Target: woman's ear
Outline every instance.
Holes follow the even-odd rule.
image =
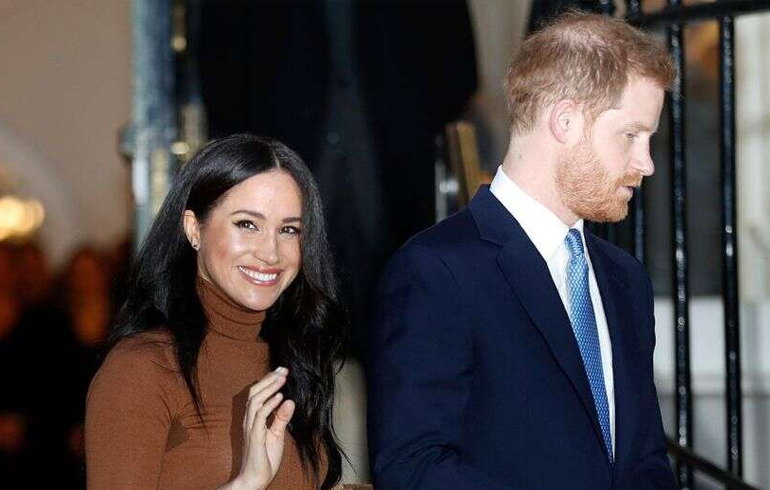
[[[200,247],[201,242],[200,237],[200,225],[193,211],[189,210],[185,210],[183,216],[183,226],[185,234],[193,249],[197,251]]]

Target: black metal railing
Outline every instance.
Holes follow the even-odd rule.
[[[669,49],[677,67],[677,78],[669,99],[671,180],[674,276],[673,292],[675,329],[675,360],[676,378],[675,389],[676,433],[675,440],[669,440],[669,452],[676,461],[677,475],[682,489],[694,489],[693,469],[732,489],[750,489],[755,488],[742,481],[743,469],[742,446],[742,401],[740,356],[736,197],[735,70],[734,16],[770,10],[770,0],[734,0],[685,5],[679,0],[668,0],[668,5],[658,12],[644,14],[642,0],[626,0],[627,18],[630,23],[646,28],[666,28]],[[725,313],[725,337],[727,437],[727,471],[693,452],[693,415],[690,361],[688,263],[686,203],[685,76],[685,66],[683,30],[687,23],[697,20],[713,20],[719,23],[720,76],[719,80],[722,217],[723,267],[722,293]],[[641,193],[637,193],[632,207],[633,251],[640,260],[644,260],[644,206]],[[599,8],[610,14],[603,2],[598,2]]]
[[[739,334],[739,312],[737,246],[735,134],[734,33],[734,17],[728,14],[720,16],[720,102],[722,182],[723,208],[722,216],[723,230],[723,290],[725,314],[725,336],[727,384],[726,389],[728,457],[728,468],[731,474],[739,476],[743,474],[742,453],[741,407],[742,403]]]

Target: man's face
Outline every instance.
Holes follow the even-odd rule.
[[[654,167],[650,154],[650,139],[657,129],[665,93],[657,84],[645,78],[632,78],[625,90],[619,106],[605,111],[597,116],[581,141],[560,154],[557,170],[556,184],[565,205],[580,218],[598,222],[614,222],[622,220],[627,214],[629,201],[633,194],[633,188],[640,186],[643,177],[653,175]]]

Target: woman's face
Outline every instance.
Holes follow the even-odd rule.
[[[200,224],[192,211],[186,210],[184,217],[184,229],[191,244],[198,247],[198,274],[217,286],[235,303],[252,310],[265,310],[272,306],[281,294],[297,276],[301,265],[300,234],[301,230],[302,204],[300,189],[292,177],[284,170],[272,170],[251,177],[230,189],[221,201],[209,214],[205,222]]]

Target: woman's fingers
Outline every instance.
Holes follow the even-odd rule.
[[[250,479],[257,478],[257,481],[264,481],[265,485],[271,481],[280,463],[281,453],[276,453],[275,444],[267,444],[267,421],[271,414],[277,410],[283,401],[283,395],[279,390],[285,385],[288,373],[287,368],[279,368],[264,377],[252,386],[249,390],[243,424],[243,455],[244,459],[241,474]],[[286,416],[282,409],[282,419]],[[264,485],[258,487],[264,489]]]
[[[286,375],[289,371],[285,368],[279,368],[266,376],[261,380],[250,388],[246,406],[246,412],[244,418],[243,425],[244,433],[248,433],[251,429],[253,423],[256,416],[257,411],[261,409],[267,399],[274,395],[286,382]]]
[[[249,397],[250,397],[256,394],[274,381],[275,377],[283,375],[284,377],[288,374],[288,370],[283,367],[279,367],[264,377],[258,382],[251,386],[249,393]]]
[[[271,425],[270,429],[275,436],[279,439],[283,437],[288,424],[292,418],[295,408],[295,403],[290,400],[285,400],[278,408],[275,413],[275,417]]]
[[[272,412],[277,408],[283,399],[283,395],[279,392],[267,400],[257,412],[250,434],[251,437],[256,437],[256,441],[258,445],[263,446],[265,441],[265,435],[267,428],[267,419]]]
[[[249,432],[255,422],[258,413],[263,407],[266,402],[270,397],[275,395],[281,387],[285,384],[286,378],[284,377],[278,377],[275,381],[259,393],[255,395],[248,400],[246,413],[244,418],[245,432]]]

